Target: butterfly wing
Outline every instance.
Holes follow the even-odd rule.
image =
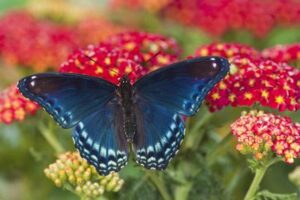
[[[96,107],[98,108],[104,105],[114,97],[114,93],[116,86],[102,79],[76,74],[46,73],[42,73],[23,78],[18,82],[18,87],[24,96],[38,103],[64,128],[70,128],[76,125],[80,120],[93,112]]]
[[[116,102],[115,95],[116,86],[102,79],[83,75],[75,74],[45,73],[29,76],[19,81],[18,86],[23,95],[38,103],[64,128],[70,128],[75,126],[73,133],[73,137],[75,145],[80,152],[80,154],[96,167],[100,174],[106,175],[111,171],[118,171],[127,163],[127,142],[122,131],[122,117],[120,113],[120,108]]]
[[[190,116],[196,113],[205,97],[212,88],[226,75],[229,70],[229,64],[227,60],[219,57],[204,57],[183,61],[153,72],[138,80],[134,85],[134,90],[136,106],[135,110],[137,117],[137,132],[134,139],[134,143],[136,152],[137,162],[148,168],[159,169],[165,168],[170,160],[177,152],[184,135],[184,125],[183,116]]]
[[[117,104],[115,99],[114,99],[108,103],[97,110],[97,111],[80,121],[73,131],[73,139],[76,147],[79,151],[82,157],[86,159],[90,163],[95,166],[98,172],[102,175],[108,175],[112,171],[120,171],[121,168],[127,164],[128,156],[128,146],[123,129],[123,119],[121,113],[120,106]]]
[[[134,141],[133,141],[136,153],[136,162],[149,169],[157,169],[161,170],[166,168],[171,158],[175,155],[178,150],[184,136],[184,121],[181,115],[174,112],[158,104],[153,104],[145,99],[137,98],[138,102],[136,105],[135,110],[137,122],[137,132],[134,137]]]

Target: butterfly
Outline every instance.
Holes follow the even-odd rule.
[[[200,57],[186,60],[161,68],[148,74],[131,84],[128,75],[123,75],[118,86],[103,79],[79,74],[63,73],[42,73],[29,76],[22,79],[18,82],[18,88],[24,96],[36,102],[44,108],[62,128],[73,128],[73,138],[75,146],[79,151],[81,156],[96,168],[99,174],[106,175],[113,171],[119,171],[127,164],[130,149],[134,152],[136,162],[148,169],[164,170],[178,151],[185,133],[185,118],[194,115],[198,110],[202,102],[210,91],[229,71],[229,63],[225,58],[217,57]]]

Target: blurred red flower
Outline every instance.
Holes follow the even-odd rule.
[[[126,0],[128,1],[120,0],[112,0],[111,3],[112,10],[113,9],[123,7],[125,7],[135,9],[143,9],[152,12],[156,12],[162,9],[172,1],[173,0]]]
[[[291,62],[296,61],[300,59],[300,44],[298,43],[295,44],[281,45],[279,45],[263,50],[262,53],[263,56],[268,59],[271,59],[277,62]]]
[[[260,112],[252,111],[251,113],[245,114],[238,119],[231,125],[231,129],[233,134],[236,138],[238,143],[236,147],[237,150],[244,154],[250,154],[254,155],[257,160],[261,160],[269,155],[273,152],[275,156],[282,157],[286,163],[293,163],[295,158],[298,158],[300,153],[300,124],[292,122],[291,118],[272,114],[267,114]]]
[[[34,114],[39,107],[38,106],[38,105],[31,101],[30,101],[24,97],[23,96],[19,91],[16,86],[17,85],[12,85],[0,93],[0,122],[2,122],[8,124],[12,123],[14,121],[21,121],[25,119],[26,115],[30,115]]]
[[[76,32],[78,36],[78,39],[82,45],[83,46],[85,46],[91,44],[97,44],[100,42],[105,41],[108,37],[118,33],[128,31],[128,28],[127,28],[120,26],[115,25],[107,20],[101,17],[87,17],[78,22],[76,26]]]
[[[210,34],[218,36],[222,35],[232,30],[248,30],[256,36],[261,37],[266,36],[276,25],[283,25],[290,26],[299,24],[300,14],[300,2],[295,0],[268,0],[264,1],[256,0],[216,0],[212,1],[204,0],[191,0],[187,1],[183,0],[145,0],[147,1],[135,0],[126,1],[118,0],[112,0],[112,8],[115,9],[120,7],[124,7],[137,10],[142,9],[157,13],[181,23],[202,29]]]
[[[48,68],[56,68],[78,44],[76,34],[73,33],[69,27],[59,25],[55,25],[49,22],[36,20],[29,14],[25,12],[12,12],[0,19],[0,54],[5,62],[9,63],[11,65],[19,65],[33,68],[38,71],[42,71]]]
[[[60,24],[56,24],[49,21],[34,18],[31,14],[21,11],[8,13],[0,19],[0,55],[5,62],[13,66],[18,65],[26,67],[30,67],[37,71],[44,71],[49,68],[53,69],[57,69],[59,66],[67,57],[71,53],[76,49],[87,44],[99,43],[111,35],[126,30],[124,28],[114,25],[102,18],[86,18],[79,22],[76,26]]]

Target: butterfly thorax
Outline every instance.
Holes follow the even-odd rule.
[[[122,109],[123,122],[123,126],[126,137],[129,142],[132,142],[134,136],[136,132],[136,117],[133,111],[133,88],[127,75],[126,75],[122,77],[120,81],[120,85],[118,89],[119,103],[121,105]]]

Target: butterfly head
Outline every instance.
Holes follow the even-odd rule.
[[[126,74],[122,76],[120,80],[120,85],[124,85],[131,84],[130,81],[131,83],[129,76]]]

